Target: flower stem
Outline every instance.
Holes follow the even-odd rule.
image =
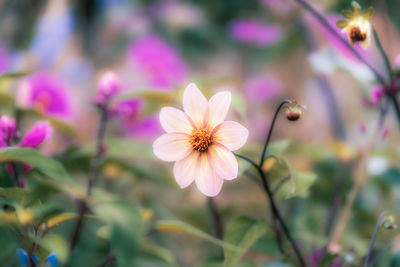
[[[258,166],[259,166],[261,170],[264,163],[265,155],[265,154],[270,141],[274,126],[278,115],[281,108],[286,104],[290,103],[290,101],[289,100],[286,100],[282,101],[276,110],[271,123],[264,146],[261,154],[260,161]]]
[[[223,225],[222,218],[219,212],[218,211],[216,204],[213,198],[209,197],[207,199],[207,203],[212,219],[213,226],[214,228],[214,232],[215,236],[219,239],[222,239],[223,237]]]
[[[280,224],[286,236],[290,242],[293,248],[301,266],[306,266],[304,259],[300,251],[285,222],[279,211],[279,210],[276,204],[271,190],[266,176],[262,170],[261,166],[256,164],[254,161],[247,157],[243,155],[236,153],[234,153],[236,156],[245,160],[251,164],[257,171],[261,179],[264,190],[268,199],[274,216]]]
[[[114,253],[109,253],[111,254],[108,254],[104,260],[97,266],[99,267],[103,267],[105,266],[112,261],[116,259],[116,257]]]
[[[379,217],[373,234],[371,242],[369,248],[368,252],[364,265],[364,267],[368,267],[369,262],[371,257],[372,252],[376,237],[380,227],[383,219],[386,214],[386,211],[385,211],[381,213]]]
[[[88,177],[87,192],[87,196],[90,196],[99,172],[99,167],[103,158],[104,154],[104,140],[108,118],[108,103],[102,105],[98,105],[99,113],[100,113],[99,126],[97,133],[96,144],[96,149],[95,154],[91,162],[90,169]],[[88,210],[88,208],[84,200],[79,200],[78,205],[78,217],[71,236],[70,248],[71,252],[75,247],[79,239],[79,238],[83,223],[83,218],[85,214]]]
[[[374,27],[373,29],[373,33],[375,41],[375,42],[385,64],[386,69],[389,77],[390,81],[392,80],[392,70],[390,62],[383,48],[378,35]]]

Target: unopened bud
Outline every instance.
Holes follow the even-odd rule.
[[[301,117],[302,113],[305,108],[305,106],[297,104],[297,103],[298,102],[294,101],[288,106],[284,107],[285,111],[286,117],[289,121],[296,121]]]
[[[99,103],[103,103],[107,101],[117,95],[120,89],[120,82],[118,78],[115,73],[111,72],[107,72],[100,78],[98,86],[98,91],[97,102]]]

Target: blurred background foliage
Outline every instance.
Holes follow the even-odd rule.
[[[2,114],[17,118],[22,133],[37,120],[49,120],[54,130],[53,138],[38,150],[2,148],[0,155],[0,266],[17,266],[23,257],[17,249],[33,250],[40,266],[52,265],[49,254],[54,252],[59,266],[97,266],[109,257],[117,257],[106,266],[297,266],[294,257],[280,255],[276,242],[267,201],[255,173],[246,162],[239,160],[240,174],[237,180],[225,183],[223,190],[214,200],[223,222],[224,236],[221,240],[216,235],[207,200],[194,186],[181,190],[174,181],[171,164],[162,163],[153,156],[151,143],[161,133],[157,118],[160,107],[169,105],[180,108],[183,89],[190,81],[196,82],[207,97],[218,91],[228,89],[233,93],[232,108],[229,116],[246,125],[250,132],[249,140],[240,153],[259,159],[265,137],[275,109],[284,98],[292,99],[308,106],[302,118],[296,123],[289,122],[280,114],[266,158],[265,170],[269,175],[280,208],[307,261],[309,266],[362,266],[379,214],[385,210],[397,219],[400,214],[400,140],[395,117],[391,112],[373,142],[375,146],[366,158],[363,154],[374,131],[378,115],[377,105],[364,104],[375,82],[373,77],[360,62],[351,59],[337,47],[317,23],[293,1],[222,0],[216,1],[62,0],[52,1],[2,0],[0,4],[0,107]],[[124,91],[114,102],[134,99],[140,102],[140,108],[128,118],[113,118],[107,130],[105,158],[92,196],[86,200],[91,211],[86,215],[77,247],[70,252],[69,240],[77,215],[77,201],[84,197],[87,176],[94,151],[94,138],[97,127],[96,109],[92,103],[97,81],[101,74],[111,69],[119,75]],[[67,119],[48,114],[34,106],[21,106],[17,93],[30,76],[44,71],[64,84],[74,111],[73,116]],[[398,13],[400,2],[395,0],[377,1],[359,1],[361,7],[375,7],[374,24],[393,65],[400,50],[400,20]],[[329,242],[351,189],[362,157],[367,161],[363,169],[366,181],[356,199],[337,253],[322,253]],[[398,231],[383,229],[378,235],[373,254],[373,266],[400,266],[400,242]],[[234,22],[253,20],[264,25],[276,27],[280,36],[263,43],[257,39],[244,40],[232,34]],[[137,61],[132,48],[144,36],[157,36],[169,46],[154,57],[150,67]],[[183,63],[182,76],[165,86],[153,81],[151,76],[166,71],[175,68],[167,63],[159,67],[158,60],[164,63],[163,53],[176,54]],[[310,1],[325,14],[337,14],[350,6],[350,0],[335,1]],[[25,188],[17,188],[7,167],[8,162],[17,162],[18,173],[24,173]],[[374,45],[365,54],[378,69],[384,69]],[[33,166],[32,170],[23,172],[23,163]],[[283,244],[286,251],[291,251],[290,243]],[[256,34],[269,34],[269,29]]]

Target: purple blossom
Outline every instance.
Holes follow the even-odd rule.
[[[130,99],[119,102],[113,109],[113,113],[115,113],[117,118],[120,122],[126,134],[130,136],[144,140],[152,140],[161,133],[161,128],[158,117],[153,115],[146,117],[142,117],[141,113],[143,106],[142,102],[138,99]]]
[[[281,35],[281,28],[275,25],[269,25],[255,19],[251,19],[249,20],[237,20],[233,22],[230,26],[229,30],[231,37],[238,41],[253,44],[260,47],[272,44],[276,42],[280,39]]]
[[[51,138],[53,130],[49,123],[46,121],[39,121],[41,122],[36,122],[32,129],[24,135],[24,136],[19,144],[20,147],[27,147],[36,148],[46,140],[48,140]]]
[[[10,56],[7,50],[2,47],[0,47],[0,73],[2,73],[8,71],[10,64]]]
[[[7,116],[4,115],[0,117],[0,134],[2,141],[0,145],[1,147],[2,143],[6,144],[10,144],[14,139],[15,138],[17,133],[16,124],[15,120]]]
[[[19,105],[24,108],[34,108],[46,115],[50,115],[62,118],[70,118],[72,115],[72,109],[67,88],[60,80],[48,73],[44,72],[40,72],[29,77],[23,80],[20,85],[17,92],[17,100]]]
[[[244,86],[245,91],[251,101],[265,101],[275,97],[279,95],[281,90],[281,83],[277,78],[270,76],[256,75],[258,76],[253,76],[249,78],[246,82]]]
[[[111,72],[107,72],[100,78],[98,86],[98,94],[96,100],[96,102],[100,104],[103,103],[103,104],[108,101],[119,93],[121,87],[120,82],[118,78],[115,73]]]
[[[128,52],[128,55],[133,65],[137,67],[147,78],[152,86],[156,87],[158,89],[171,89],[173,86],[181,84],[187,79],[188,69],[186,65],[179,56],[178,51],[159,36],[155,35],[149,35],[136,39],[131,45]]]

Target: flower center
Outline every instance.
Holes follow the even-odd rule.
[[[350,37],[353,42],[361,42],[365,40],[366,40],[367,36],[366,32],[362,33],[359,26],[352,26],[350,30]]]
[[[212,144],[212,138],[209,132],[210,131],[208,131],[204,129],[197,129],[192,132],[190,139],[190,143],[195,150],[204,151]]]

